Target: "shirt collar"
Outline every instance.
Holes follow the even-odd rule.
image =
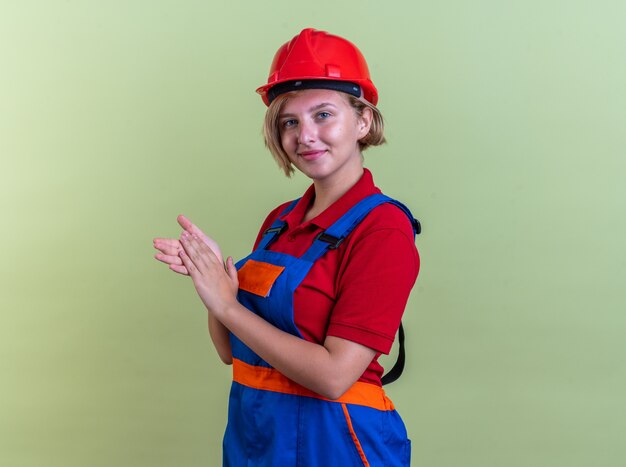
[[[381,193],[381,191],[374,185],[372,173],[364,167],[364,173],[354,186],[353,186],[341,197],[325,210],[308,222],[326,230],[333,224],[354,205],[369,195]],[[288,223],[289,228],[293,228],[301,224],[306,211],[315,197],[315,189],[313,183],[303,195],[291,212],[281,218]]]

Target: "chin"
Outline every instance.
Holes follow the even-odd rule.
[[[312,167],[308,167],[298,168],[301,173],[307,177],[313,180],[320,180],[325,178],[330,174],[328,170],[326,170],[322,167]]]

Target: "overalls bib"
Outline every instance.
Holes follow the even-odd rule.
[[[410,445],[404,424],[380,386],[358,381],[338,400],[329,400],[288,379],[262,359],[231,333],[231,344],[233,359],[233,381],[229,399],[228,422],[223,443],[223,466],[228,467],[329,467],[373,466],[406,467],[410,462]],[[280,218],[292,209],[298,200],[293,201],[266,232],[255,251],[237,263],[240,286],[237,299],[249,309],[283,331],[302,338],[294,322],[293,305],[294,292],[308,273],[315,261],[331,248],[336,248],[374,207],[387,202],[395,204],[405,212],[415,226],[415,222],[409,210],[402,204],[382,194],[375,194],[362,199],[316,239],[300,258],[266,249],[287,226]]]

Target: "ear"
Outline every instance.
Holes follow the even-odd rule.
[[[358,124],[359,133],[358,134],[358,139],[360,140],[368,135],[370,130],[373,118],[373,112],[371,108],[365,106],[362,111],[362,115],[359,117]]]

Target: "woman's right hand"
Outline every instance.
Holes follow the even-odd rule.
[[[165,238],[155,238],[153,241],[154,248],[161,252],[154,255],[154,258],[168,265],[171,270],[183,275],[190,275],[187,269],[184,265],[178,253],[183,249],[179,239]],[[220,248],[217,243],[183,215],[178,215],[177,220],[181,227],[192,235],[196,235],[208,246],[223,264],[223,259]]]

